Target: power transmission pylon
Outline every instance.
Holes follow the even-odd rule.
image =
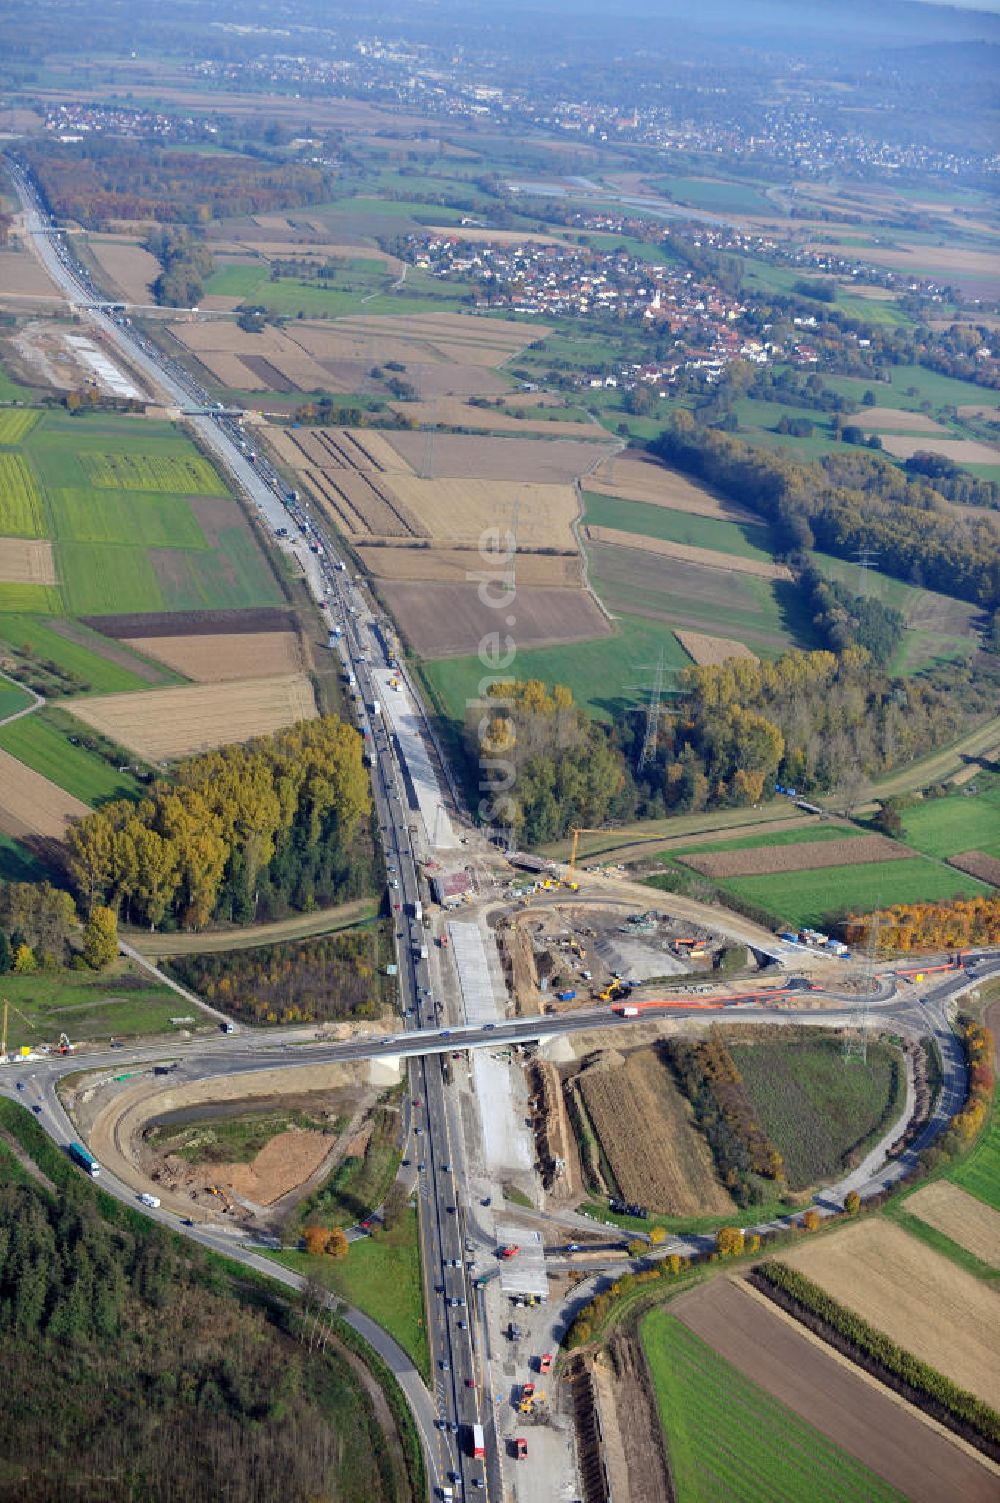
[[[854,552],[854,558],[861,572],[861,593],[866,599],[870,592],[870,571],[877,568],[879,554],[865,544]]]
[[[881,919],[879,908],[880,899],[876,899],[866,942],[866,951],[858,1000],[852,1011],[852,1017],[843,1038],[842,1053],[844,1059],[860,1059],[863,1063],[867,1063],[867,1052],[871,1023],[870,1004],[875,988],[875,970]]]

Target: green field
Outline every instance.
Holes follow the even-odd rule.
[[[416,1214],[410,1209],[393,1230],[352,1242],[346,1260],[337,1261],[325,1256],[313,1257],[304,1252],[288,1251],[271,1254],[277,1261],[301,1273],[318,1277],[333,1291],[377,1321],[409,1355],[424,1378],[430,1380],[430,1361],[425,1324]]]
[[[757,876],[734,877],[718,881],[719,886],[751,901],[776,918],[794,928],[821,926],[825,922],[852,912],[862,913],[897,903],[932,902],[962,896],[990,895],[991,890],[985,883],[917,855],[911,859]]]
[[[93,543],[59,542],[56,546],[57,568],[63,582],[63,589],[69,612],[81,615],[97,615],[124,612],[154,612],[165,608],[156,574],[146,547],[120,544],[109,546]]]
[[[59,633],[45,619],[28,615],[0,615],[0,651],[5,643],[19,652],[26,647],[40,664],[54,663],[61,672],[73,674],[92,693],[116,693],[152,687],[151,682],[119,663],[110,661],[98,651],[107,641],[78,623],[73,629],[83,638],[82,642],[70,640]],[[158,682],[180,682],[180,677],[161,665],[156,665]],[[120,643],[115,643],[115,653],[135,658],[137,665],[143,660]],[[93,650],[85,644],[89,639],[94,643]]]
[[[9,717],[26,708],[33,703],[33,697],[19,685],[11,682],[4,677],[0,677],[0,721],[5,720]]]
[[[613,528],[640,536],[675,542],[769,563],[773,558],[768,527],[754,526],[687,513],[638,501],[623,500],[584,490],[585,522]]]
[[[8,1028],[9,1047],[17,1049],[24,1045],[56,1044],[60,1033],[65,1032],[72,1041],[126,1037],[173,1032],[170,1017],[197,1013],[197,1008],[163,986],[149,985],[123,961],[115,975],[90,976],[71,971],[24,976],[4,975],[2,992],[11,1004]],[[199,1015],[201,1021],[211,1023],[207,1015]]]
[[[166,454],[85,452],[81,457],[81,462],[91,486],[129,491],[147,491],[175,493],[181,495],[226,495],[227,490],[215,469],[195,451],[182,457]]]
[[[1000,858],[1000,779],[989,773],[982,773],[963,791],[958,790],[943,798],[927,800],[904,812],[903,821],[906,842],[920,851],[942,859],[974,849]],[[969,792],[969,786],[979,789],[975,796]]]
[[[695,840],[688,846],[658,853],[655,859],[668,866],[685,855],[703,852],[722,852],[734,850],[777,847],[861,836],[865,833],[855,827],[832,824],[818,824],[775,832],[764,837],[750,835],[723,841],[698,844]]]
[[[36,584],[0,583],[0,611],[1,615],[24,613],[33,613],[49,615],[58,615],[62,613],[62,600],[58,587]]]
[[[159,556],[159,580],[165,610],[178,611],[218,608],[234,609],[283,604],[284,597],[251,533],[241,525],[217,530],[215,550],[198,552],[177,550]]]
[[[35,477],[23,456],[18,453],[0,452],[0,536],[38,538],[45,536],[41,497]]]
[[[130,773],[122,773],[82,745],[73,745],[68,738],[70,734],[82,737],[91,735],[89,728],[58,711],[44,710],[0,727],[0,747],[84,802],[92,805],[123,797],[138,797],[142,787]]]
[[[680,176],[656,178],[654,186],[677,202],[708,212],[721,213],[776,214],[775,205],[754,185],[743,182]]]
[[[902,1495],[794,1413],[741,1374],[665,1310],[654,1310],[641,1321],[641,1336],[654,1383],[678,1503],[839,1503],[906,1503]]]
[[[60,544],[79,543],[128,546],[140,538],[144,546],[200,550],[208,546],[202,529],[188,500],[180,496],[154,496],[149,493],[60,487],[49,490],[49,505],[56,536]]]
[[[979,1141],[969,1155],[950,1173],[949,1178],[983,1202],[1000,1211],[1000,1088],[995,1093],[989,1122]]]
[[[635,617],[624,617],[617,621],[614,636],[561,646],[520,651],[508,671],[519,681],[537,677],[548,684],[559,683],[570,687],[578,703],[597,719],[611,719],[627,706],[643,703],[643,691],[632,686],[652,679],[643,667],[657,661],[662,650],[667,671],[691,666],[669,626]],[[467,703],[476,699],[484,668],[477,657],[462,657],[429,661],[421,669],[448,718],[462,725]]]
[[[7,409],[0,411],[0,445],[10,446],[19,444],[38,420],[38,412],[29,408],[22,409]]]
[[[0,832],[0,880],[10,882],[37,882],[51,877],[51,875],[27,847]]]
[[[920,366],[890,366],[889,381],[849,377],[824,377],[824,385],[860,401],[865,390],[872,389],[878,406],[918,411],[925,399],[936,412],[947,405],[959,406],[969,404],[1000,407],[1000,391],[956,379]]]
[[[847,1170],[849,1156],[873,1135],[885,1117],[899,1114],[903,1105],[904,1077],[895,1052],[881,1043],[869,1044],[866,1060],[844,1061],[840,1039],[818,1039],[792,1043],[733,1045],[729,1048],[761,1126],[783,1157],[789,1188],[798,1192]]]

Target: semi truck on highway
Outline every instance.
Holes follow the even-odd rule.
[[[69,1146],[70,1155],[78,1165],[93,1177],[97,1177],[100,1173],[100,1165],[92,1155],[78,1142],[72,1142]]]
[[[470,1428],[470,1455],[475,1459],[484,1459],[486,1455],[484,1429],[481,1424],[473,1424]]]

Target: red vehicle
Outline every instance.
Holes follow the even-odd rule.
[[[477,1385],[476,1384],[476,1380],[473,1378],[467,1378],[465,1381],[465,1386],[470,1389],[475,1389]]]
[[[544,1375],[551,1372],[553,1361],[552,1353],[545,1353],[539,1359],[539,1373]]]
[[[515,1459],[526,1459],[528,1454],[527,1440],[522,1437],[514,1438]]]
[[[519,1250],[519,1246],[511,1244],[500,1247],[498,1251],[498,1257],[503,1260],[509,1259],[516,1255]]]

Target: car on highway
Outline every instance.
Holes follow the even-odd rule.
[[[439,1366],[441,1371],[446,1372],[450,1372],[450,1364],[448,1360],[444,1358],[439,1360]]]
[[[24,1091],[25,1087],[25,1083],[22,1081],[16,1081],[16,1089],[19,1091]]]

